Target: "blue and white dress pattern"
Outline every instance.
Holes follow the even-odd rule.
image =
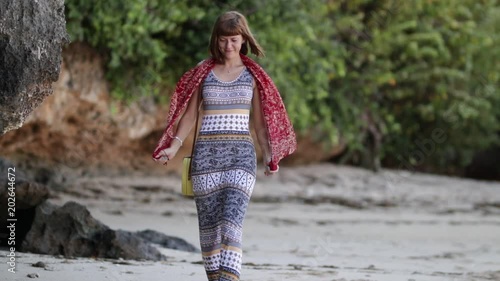
[[[202,86],[203,106],[203,113],[202,122],[193,154],[192,171],[193,190],[198,213],[201,249],[208,280],[229,280],[234,281],[239,280],[242,260],[241,240],[244,216],[254,187],[256,175],[256,158],[255,149],[249,128],[249,117],[253,94],[253,77],[246,67],[235,80],[228,82],[220,81],[212,70],[208,75]]]

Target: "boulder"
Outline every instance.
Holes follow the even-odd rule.
[[[89,211],[83,206],[75,202],[69,202],[61,207],[56,206],[48,202],[44,202],[36,208],[34,220],[30,230],[22,243],[20,250],[42,254],[59,255],[71,257],[94,257],[119,259],[152,260],[157,261],[167,259],[150,242],[177,249],[187,249],[191,251],[196,251],[195,247],[180,239],[163,235],[149,230],[141,233],[137,233],[120,230],[113,230],[91,216]]]
[[[200,252],[200,250],[195,247],[187,242],[183,239],[177,237],[169,236],[159,232],[152,230],[145,230],[136,232],[137,235],[143,239],[151,243],[157,244],[165,248],[173,249],[178,250],[190,252]]]
[[[167,258],[163,255],[154,247],[134,233],[126,231],[107,229],[95,237],[97,245],[94,256],[106,258],[116,258],[143,260],[152,260],[156,261],[163,260]]]
[[[68,43],[69,39],[66,29],[63,0],[20,0],[16,1],[6,0],[0,0],[0,78],[0,128],[0,135],[22,126],[26,118],[46,97],[52,93],[52,83],[58,79],[60,70],[62,46]]]
[[[157,249],[150,245],[142,239],[130,233],[122,231],[114,231],[91,216],[89,211],[83,206],[75,202],[69,202],[61,207],[59,207],[48,202],[44,202],[36,208],[34,221],[31,228],[21,246],[21,251],[33,252],[42,254],[61,255],[71,257],[91,257],[112,258],[160,260],[164,260],[166,258],[159,253]]]

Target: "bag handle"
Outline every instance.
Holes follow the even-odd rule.
[[[199,114],[202,101],[203,102],[201,99],[201,102],[198,108],[197,113],[196,121],[195,126],[195,130],[193,138],[192,148],[191,153],[191,161],[189,161],[188,180],[191,180],[191,173],[192,163],[192,159],[194,152],[196,139],[198,132]],[[199,93],[198,93],[198,94],[202,95]]]

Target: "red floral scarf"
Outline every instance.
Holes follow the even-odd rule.
[[[297,146],[295,133],[278,90],[274,83],[261,66],[247,56],[241,55],[242,61],[252,74],[256,82],[261,98],[261,105],[269,138],[269,142],[271,154],[271,166],[277,165],[281,159],[294,152]],[[160,151],[169,147],[171,142],[174,137],[174,126],[186,108],[191,97],[205,79],[210,71],[215,65],[215,60],[211,58],[204,61],[184,74],[177,83],[175,91],[171,98],[169,111],[167,117],[167,126],[153,153],[153,158],[158,158]]]

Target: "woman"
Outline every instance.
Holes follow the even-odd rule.
[[[256,154],[249,128],[250,108],[258,141],[263,153],[266,176],[278,172],[280,160],[294,151],[296,147],[295,135],[278,91],[270,78],[258,64],[246,56],[249,49],[257,56],[263,56],[263,51],[253,36],[243,15],[237,12],[231,11],[220,16],[214,26],[209,47],[211,56],[183,75],[179,81],[172,97],[165,131],[153,154],[155,161],[165,164],[174,157],[194,125],[201,103],[203,108],[201,125],[195,145],[192,162],[192,173],[193,191],[198,214],[200,241],[205,269],[209,280],[239,280],[242,254],[241,245],[243,219],[254,187],[256,175]],[[180,117],[178,127],[174,126]]]

